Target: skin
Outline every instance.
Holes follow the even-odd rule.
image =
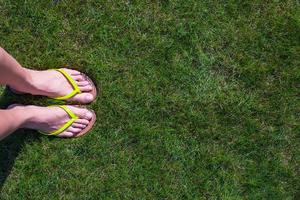
[[[0,85],[6,85],[20,92],[27,93],[34,95],[41,95],[51,97],[63,96],[71,92],[73,88],[62,74],[56,71],[36,71],[24,68],[10,55],[2,48],[0,46]],[[26,128],[50,132],[58,129],[69,120],[68,114],[62,109],[58,107],[45,107],[31,106],[15,105],[3,110],[0,109],[0,141],[19,128]],[[92,117],[92,113],[86,109],[72,106],[68,106],[79,118],[67,129],[62,133],[57,136],[60,137],[73,137],[86,127],[89,123]],[[81,73],[75,70],[65,69],[77,83],[82,93],[76,95],[69,100],[72,101],[76,101],[84,104],[92,102],[95,98],[91,93],[92,87],[90,84]]]

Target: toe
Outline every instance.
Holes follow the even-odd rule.
[[[94,114],[90,111],[86,111],[85,114],[85,119],[90,120],[92,119],[93,115]]]
[[[72,125],[72,127],[77,128],[83,129],[86,128],[87,125],[79,123],[75,123],[75,121]]]
[[[73,102],[79,102],[85,104],[90,103],[94,100],[94,96],[92,94],[88,93],[82,93],[78,94],[68,100],[68,101]]]
[[[76,115],[77,113],[77,117],[78,115],[80,119],[85,120],[87,120],[85,121],[78,121],[79,124],[81,122],[85,125],[87,125],[92,118],[93,117],[93,113],[89,110],[85,108],[73,107],[73,110]],[[77,124],[77,121],[75,121],[76,122]],[[87,123],[85,122],[87,121]]]
[[[93,87],[92,89],[92,86],[88,85],[86,86],[79,86],[80,91],[83,92],[88,92],[92,91]]]
[[[81,81],[85,81],[86,79],[83,75],[79,74],[81,75],[73,75],[72,78],[78,82]]]
[[[75,134],[77,134],[81,132],[83,130],[80,128],[75,128],[72,126],[71,126],[65,131],[71,132]]]
[[[93,101],[94,99],[93,95],[88,93],[86,93],[84,99],[86,103],[89,103]]]
[[[76,70],[65,68],[62,69],[72,76],[80,75],[82,73]]]
[[[87,86],[91,84],[89,82],[84,80],[85,81],[78,81],[77,84],[79,87],[82,86]]]
[[[76,136],[75,135],[75,134],[69,131],[65,131],[56,136],[59,137],[63,137],[68,138]]]
[[[85,119],[77,119],[74,123],[78,124],[82,124],[86,126],[89,124],[89,120]]]

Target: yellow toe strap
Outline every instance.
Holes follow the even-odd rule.
[[[42,134],[49,135],[57,135],[63,132],[64,131],[74,123],[74,121],[78,119],[79,117],[75,114],[66,106],[63,106],[59,105],[54,107],[59,107],[61,108],[69,115],[70,119],[67,123],[65,123],[62,127],[55,131],[49,133],[41,132]]]
[[[60,97],[56,97],[53,99],[62,100],[67,100],[71,98],[77,94],[80,94],[81,92],[76,82],[67,72],[62,69],[51,69],[59,72],[69,81],[69,82],[72,86],[73,87],[73,91],[70,93],[64,96]]]

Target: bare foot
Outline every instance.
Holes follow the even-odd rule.
[[[39,95],[51,97],[56,98],[54,97],[64,96],[68,94],[73,91],[73,87],[65,77],[60,72],[53,70],[38,71],[27,69],[30,79],[30,83],[31,87],[18,86],[20,88],[12,88],[20,92],[29,93],[35,95]],[[96,97],[92,95],[93,86],[81,72],[74,70],[64,68],[63,70],[67,72],[76,82],[79,88],[82,93],[78,94],[71,98],[66,101],[73,102],[79,102],[85,104],[92,102]]]
[[[28,115],[26,122],[22,126],[22,128],[25,128],[37,130],[44,132],[52,132],[57,130],[70,120],[69,116],[62,108],[58,107],[44,107],[32,106],[15,105],[8,108],[10,109],[14,109],[18,112]],[[91,122],[93,116],[92,112],[86,109],[73,106],[66,106],[71,110],[79,117],[72,125],[63,132],[56,136],[61,137],[74,137],[85,129]]]

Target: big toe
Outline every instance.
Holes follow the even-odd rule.
[[[92,102],[94,98],[92,94],[88,93],[86,93],[85,96],[84,100],[85,98],[85,102],[90,103],[88,102]]]
[[[90,111],[86,111],[85,115],[85,119],[90,120],[92,119],[93,115],[94,114]]]
[[[92,94],[88,93],[82,93],[78,94],[67,101],[75,102],[73,101],[78,102],[85,104],[91,103],[94,99],[94,96]]]
[[[76,106],[67,106],[80,118],[74,122],[85,124],[83,125],[88,125],[88,124],[92,119],[94,115],[93,111],[89,110],[89,109]]]

